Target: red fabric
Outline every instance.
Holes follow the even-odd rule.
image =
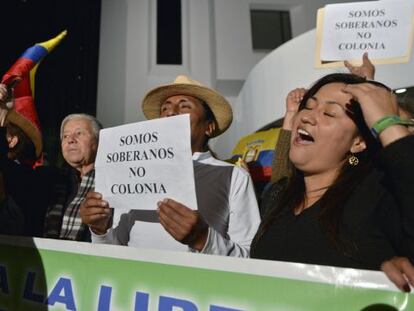
[[[40,130],[40,124],[34,103],[34,95],[30,85],[34,85],[34,81],[31,81],[30,73],[36,65],[40,63],[40,61],[66,36],[67,32],[66,29],[56,37],[44,42],[36,44],[25,51],[22,55],[12,66],[1,79],[2,83],[6,84],[10,88],[14,88],[15,108],[16,112],[36,126]],[[41,156],[36,164],[36,165],[43,162],[43,156]],[[34,80],[34,71],[32,77]]]
[[[272,167],[268,167],[260,166],[250,167],[249,165],[249,172],[251,175],[253,181],[258,182],[267,182],[270,180],[272,171]]]
[[[34,105],[33,98],[30,96],[23,96],[19,97],[15,97],[15,110],[21,115],[32,123],[40,130],[40,124],[36,110]],[[23,82],[23,81],[19,84],[20,86]]]
[[[2,79],[2,83],[8,85],[9,85],[16,80],[16,78],[25,76],[29,76],[30,71],[35,65],[35,64],[32,60],[25,58],[19,58],[6,73],[3,77]]]
[[[16,112],[36,126],[40,130],[40,123],[34,103],[31,86],[30,76],[30,72],[36,64],[32,60],[25,58],[19,58],[15,63],[2,78],[2,83],[14,87],[14,108]],[[31,166],[35,167],[43,164],[43,156],[40,156],[38,160],[34,163],[30,163]],[[19,78],[20,82],[16,82]]]
[[[34,103],[32,93],[30,79],[30,70],[36,65],[32,60],[25,58],[19,58],[16,62],[8,71],[2,78],[2,83],[9,85],[13,84],[16,79],[20,78],[21,80],[14,88],[15,106],[15,110],[24,117],[36,126],[40,131],[40,124]]]

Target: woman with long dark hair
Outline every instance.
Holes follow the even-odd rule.
[[[386,86],[374,81],[369,81],[352,74],[330,74],[317,81],[304,95],[292,124],[289,158],[294,167],[292,176],[281,180],[270,187],[263,200],[264,217],[251,248],[251,257],[256,258],[365,269],[379,270],[382,264],[399,255],[414,259],[414,218],[412,180],[414,165],[411,158],[414,153],[414,137],[409,134],[405,120],[398,118],[398,107],[394,96]]]

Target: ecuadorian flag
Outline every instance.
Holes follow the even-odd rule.
[[[280,128],[273,128],[268,130],[256,132],[242,138],[233,150],[231,162],[236,162],[239,158],[246,164],[253,181],[257,196],[260,197],[261,194],[266,185],[270,182],[272,173],[272,163],[275,152],[276,144],[279,136]]]
[[[67,31],[65,30],[56,37],[44,42],[35,44],[35,45],[27,49],[7,72],[2,79],[2,83],[6,85],[10,88],[14,88],[15,108],[17,112],[23,115],[30,120],[40,129],[39,121],[34,104],[35,76],[38,66],[43,58],[55,48],[66,35]]]

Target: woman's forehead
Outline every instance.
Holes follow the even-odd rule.
[[[323,86],[315,93],[313,97],[320,101],[326,102],[329,103],[342,103],[344,104],[349,102],[352,97],[350,94],[344,92],[343,89],[346,85],[343,83],[331,83]]]

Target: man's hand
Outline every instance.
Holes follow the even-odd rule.
[[[410,261],[405,257],[393,257],[393,258],[381,264],[381,269],[394,284],[401,290],[405,292],[410,292],[410,285],[414,287],[414,268]]]
[[[7,88],[8,87],[4,84],[0,84],[0,125],[2,128],[5,124],[6,119],[8,112],[8,110],[12,108],[13,106],[13,92]]]
[[[200,216],[198,212],[190,209],[187,207],[171,199],[166,199],[161,202],[158,202],[158,212],[160,223],[164,228],[173,238],[182,243],[188,245],[192,248],[201,251],[204,247],[207,240],[208,232],[208,226]]]
[[[374,80],[375,74],[375,67],[369,59],[368,57],[368,53],[366,51],[363,55],[362,64],[359,66],[354,66],[350,63],[348,61],[344,61],[345,66],[350,72],[351,73],[356,75],[370,80]]]
[[[100,235],[105,234],[107,230],[110,226],[111,212],[107,201],[102,200],[102,195],[97,192],[89,192],[86,196],[80,207],[80,213],[82,222],[88,225],[94,233]]]
[[[13,88],[8,87],[4,84],[0,84],[0,108],[5,109],[12,109],[14,105],[14,99],[13,92]]]
[[[0,84],[0,103],[5,103],[8,98],[9,94],[8,96],[8,91],[6,85],[2,84]]]
[[[8,111],[9,110],[5,109],[5,103],[6,103],[9,96],[7,88],[4,84],[0,84],[0,125],[2,128],[5,124],[5,122]]]

